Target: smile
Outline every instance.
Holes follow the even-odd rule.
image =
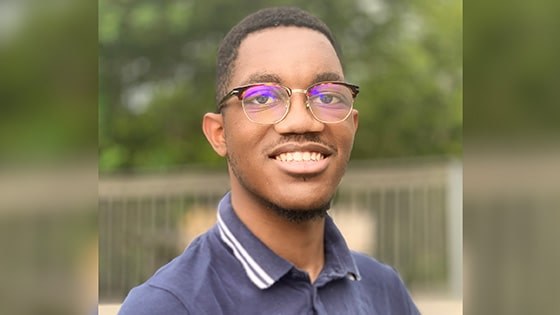
[[[286,162],[292,162],[313,161],[319,161],[324,159],[326,157],[321,153],[317,152],[303,151],[294,151],[292,152],[288,152],[282,153],[276,156],[275,159],[279,161]]]

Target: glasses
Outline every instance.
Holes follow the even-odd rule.
[[[320,82],[312,85],[306,89],[293,89],[274,83],[262,83],[254,84],[238,87],[233,89],[223,97],[219,104],[218,110],[221,110],[225,105],[225,101],[232,96],[236,96],[240,100],[245,114],[250,121],[262,124],[276,124],[284,119],[289,111],[291,95],[295,93],[300,93],[305,94],[307,98],[306,105],[315,119],[324,123],[337,123],[345,120],[350,114],[352,110],[354,100],[359,92],[359,87],[355,85],[344,82],[331,81],[333,82]]]

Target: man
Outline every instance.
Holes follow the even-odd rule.
[[[272,8],[259,11],[245,18],[226,35],[218,51],[217,74],[217,93],[218,113],[207,113],[203,119],[203,131],[214,150],[227,159],[231,190],[219,203],[217,224],[190,244],[184,253],[162,268],[148,281],[132,290],[122,306],[120,314],[338,314],[419,314],[401,280],[393,269],[363,255],[351,252],[327,212],[349,159],[358,122],[358,112],[352,107],[359,87],[345,82],[337,46],[329,29],[320,20],[297,8]]]

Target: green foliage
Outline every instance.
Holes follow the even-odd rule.
[[[24,2],[14,2],[14,6],[8,4],[2,17],[13,21],[13,27],[8,27],[12,22],[3,23],[0,27],[0,105],[1,110],[0,121],[0,163],[19,164],[49,163],[61,159],[72,158],[91,151],[91,147],[97,147],[96,95],[97,91],[97,73],[96,64],[97,54],[95,26],[96,22],[95,15],[89,14],[96,8],[87,2],[72,2],[67,5],[53,6],[42,2],[35,5]]]
[[[234,2],[222,0],[192,1],[120,1],[100,0],[99,5],[100,72],[100,172],[118,172],[145,169],[165,169],[179,165],[193,164],[211,167],[223,166],[223,160],[212,151],[201,132],[201,119],[203,114],[214,109],[214,80],[216,51],[220,40],[231,27],[247,14],[263,7],[274,5],[295,5],[314,13],[329,25],[343,48],[347,79],[362,86],[355,106],[360,112],[360,124],[353,154],[354,159],[461,154],[462,114],[462,5],[461,1],[351,1],[264,1]]]

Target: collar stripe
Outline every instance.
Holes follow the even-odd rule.
[[[252,282],[260,289],[265,289],[269,287],[261,280],[261,279],[257,277],[253,270],[252,270],[241,256],[239,252],[232,243],[228,240],[223,231],[220,225],[219,229],[222,240],[229,247],[233,250],[235,256],[241,263],[246,273]]]
[[[246,250],[239,242],[224,223],[219,213],[217,214],[218,223],[222,240],[232,249],[236,257],[242,264],[247,274],[256,286],[262,289],[268,288],[275,282],[270,275],[264,271],[260,265],[256,263]]]

